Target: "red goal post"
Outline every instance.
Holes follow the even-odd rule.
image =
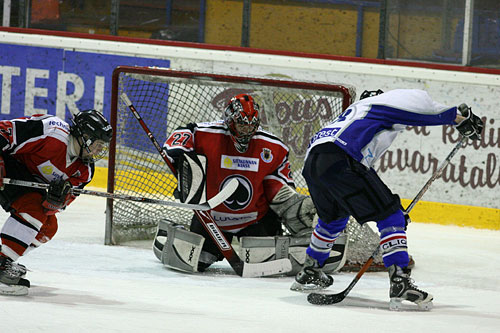
[[[176,180],[137,121],[120,98],[124,92],[138,111],[156,139],[161,145],[173,130],[190,122],[214,121],[222,118],[222,113],[229,98],[243,92],[251,94],[261,107],[261,126],[280,137],[289,147],[293,175],[299,192],[308,193],[301,171],[305,154],[310,138],[322,127],[331,121],[355,100],[355,89],[347,85],[285,79],[272,76],[265,77],[236,76],[217,73],[184,71],[161,68],[120,66],[113,71],[110,123],[115,131],[110,147],[108,174],[108,192],[132,195],[140,195],[162,200],[174,200],[172,194],[176,186]],[[189,224],[192,212],[176,208],[109,199],[107,203],[105,244],[119,244],[139,240],[152,240],[159,220],[165,219],[184,224]],[[367,250],[369,256],[373,247]]]

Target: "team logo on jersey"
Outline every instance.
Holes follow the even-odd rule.
[[[235,178],[240,182],[236,190],[224,203],[227,208],[233,210],[240,210],[246,208],[249,204],[253,196],[253,188],[251,182],[245,177],[241,175],[230,175],[222,182],[219,190],[222,190],[229,181]]]
[[[234,156],[222,155],[221,158],[221,168],[226,169],[234,170],[249,171],[258,172],[259,164],[259,159],[255,158],[245,157]]]
[[[263,161],[267,163],[270,163],[273,159],[272,151],[271,150],[267,148],[263,148],[262,152],[261,152],[260,156]]]
[[[40,169],[42,174],[47,175],[51,175],[53,171],[53,166],[51,165],[44,165],[46,166],[41,166]]]

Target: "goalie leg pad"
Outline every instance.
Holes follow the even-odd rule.
[[[288,257],[288,249],[290,241],[290,237],[282,236],[273,237],[271,236],[266,237],[250,236],[240,237],[240,256],[246,263],[259,263]]]
[[[202,247],[205,239],[200,235],[184,229],[175,224],[161,221],[159,225],[158,231],[153,248],[155,254],[160,261],[165,265],[172,268],[187,272],[198,272],[198,264]]]
[[[266,262],[278,259],[289,258],[292,265],[292,270],[286,274],[294,277],[300,271],[305,261],[306,255],[306,250],[310,242],[310,237],[289,237],[285,236],[269,237],[248,237],[240,237],[240,256],[246,263],[257,263]],[[334,247],[324,265],[323,270],[329,273],[336,272],[342,268],[346,260],[347,234],[341,234],[337,240],[339,242]]]
[[[292,271],[288,274],[295,275],[301,270],[306,258],[306,250],[310,242],[310,237],[292,237],[290,241],[289,254],[289,258],[292,264]]]

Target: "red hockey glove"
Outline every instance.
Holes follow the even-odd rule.
[[[59,178],[50,182],[50,183],[46,198],[42,205],[45,208],[50,212],[51,211],[55,212],[65,207],[72,200],[72,196],[71,191],[72,186],[70,182],[61,178]]]
[[[3,190],[4,186],[3,179],[6,175],[5,164],[2,156],[0,154],[0,190]]]

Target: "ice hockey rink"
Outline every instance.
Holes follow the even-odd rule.
[[[345,300],[337,305],[315,306],[308,303],[305,294],[289,291],[293,277],[243,279],[233,274],[228,264],[224,261],[207,273],[190,275],[171,270],[162,266],[150,249],[103,245],[105,217],[105,199],[82,195],[67,210],[59,215],[59,232],[53,240],[19,260],[31,270],[28,275],[32,285],[29,295],[24,297],[0,296],[0,332],[244,332],[455,332],[500,332],[500,231],[493,231],[419,223],[412,223],[408,228],[409,248],[416,261],[412,275],[418,286],[434,295],[434,309],[429,312],[418,312],[409,304],[404,312],[388,311],[388,278],[386,272],[365,274]],[[343,291],[354,277],[355,273],[341,273],[334,276],[335,282],[330,288],[333,293]],[[7,214],[2,212],[0,219],[5,220]]]

